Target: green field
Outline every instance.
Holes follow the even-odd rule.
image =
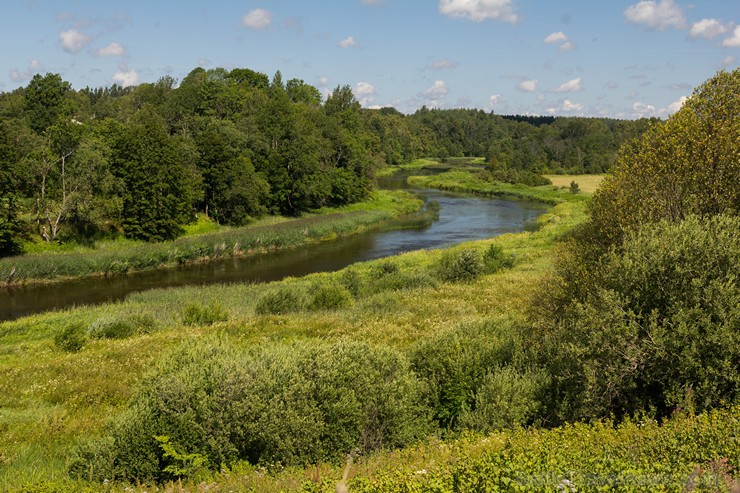
[[[86,473],[73,480],[67,474],[79,444],[110,432],[108,426],[129,409],[129,401],[186,348],[209,351],[218,348],[239,355],[251,352],[294,359],[294,352],[357,344],[414,359],[428,347],[462,344],[456,351],[468,358],[481,348],[465,349],[465,344],[510,348],[514,355],[527,353],[519,330],[526,316],[521,308],[529,304],[571,230],[586,219],[587,196],[550,186],[534,188],[487,183],[466,172],[456,171],[433,177],[414,177],[415,185],[542,201],[553,205],[528,231],[469,243],[446,250],[416,251],[388,259],[357,264],[337,273],[325,273],[269,284],[177,288],[130,295],[124,302],[43,314],[0,324],[0,491],[153,491],[153,484],[87,482]],[[401,449],[380,449],[357,457],[347,475],[351,492],[573,491],[684,491],[689,484],[696,491],[725,491],[739,459],[740,407],[725,410],[696,416],[679,414],[662,424],[647,418],[616,424],[603,421],[552,428],[515,426],[509,431],[452,432],[441,428]],[[196,469],[189,479],[172,479],[158,486],[159,491],[286,491],[331,492],[344,473],[344,460],[334,459],[309,464],[237,463],[210,472]],[[448,261],[476,255],[484,259],[493,245],[506,261],[490,270],[482,263],[470,277]],[[81,327],[80,347],[68,348],[63,331]],[[184,471],[197,457],[186,459],[181,450],[172,453]],[[523,404],[513,393],[510,406]],[[333,450],[333,456],[342,457],[346,450]]]

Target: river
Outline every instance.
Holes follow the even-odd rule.
[[[249,257],[228,259],[167,269],[141,272],[112,278],[91,278],[46,285],[8,288],[0,291],[0,320],[8,320],[35,313],[79,305],[96,304],[119,300],[131,293],[157,288],[222,283],[275,281],[288,276],[299,276],[322,271],[336,271],[356,262],[381,258],[419,249],[430,249],[522,230],[526,222],[535,218],[545,210],[542,204],[529,202],[492,199],[425,189],[421,190],[409,189],[427,201],[436,201],[440,204],[439,219],[424,228],[386,231],[373,231],[331,241],[279,252]],[[407,188],[404,175],[392,178],[380,181],[380,186],[387,188]]]

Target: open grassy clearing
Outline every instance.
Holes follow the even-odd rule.
[[[572,181],[574,181],[579,185],[579,189],[584,193],[591,194],[597,190],[605,175],[601,174],[593,174],[571,175],[563,174],[565,175],[542,175],[551,181],[554,186],[562,188],[569,188]]]

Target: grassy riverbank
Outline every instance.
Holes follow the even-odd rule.
[[[342,351],[353,348],[397,358],[388,372],[400,372],[404,361],[412,362],[416,379],[442,361],[446,370],[426,382],[432,389],[441,379],[453,377],[464,400],[473,390],[462,384],[486,365],[505,370],[530,350],[521,330],[526,318],[523,310],[550,271],[562,241],[586,218],[587,197],[550,186],[524,190],[523,197],[557,204],[539,218],[531,231],[463,244],[446,250],[417,251],[387,259],[357,264],[335,273],[324,273],[262,285],[242,284],[157,290],[132,295],[122,302],[42,314],[0,324],[0,491],[187,491],[332,492],[343,473],[343,460],[248,464],[241,462],[208,470],[196,467],[199,454],[188,455],[187,442],[176,441],[177,427],[167,432],[177,444],[161,467],[185,471],[189,477],[160,484],[114,481],[103,484],[96,471],[107,470],[99,438],[140,423],[124,419],[144,397],[155,399],[159,388],[163,407],[177,402],[175,420],[199,411],[210,427],[214,418],[231,424],[230,408],[219,408],[217,417],[202,405],[218,392],[187,394],[197,384],[219,385],[218,370],[235,358],[254,372],[263,372],[271,360],[279,363],[268,390],[287,386],[288,392],[272,400],[260,433],[267,441],[297,423],[309,436],[320,425],[305,421],[315,415],[285,412],[295,395],[311,399],[297,370],[287,370],[308,350],[324,356],[310,359],[309,370],[334,383],[349,379],[353,394],[335,394],[331,410],[348,420],[341,428],[349,434],[356,431],[352,420],[363,408],[340,414],[373,380],[354,380],[368,369],[361,363],[338,366]],[[729,491],[729,480],[739,462],[740,407],[695,416],[679,414],[662,424],[645,417],[618,424],[600,421],[548,429],[534,427],[495,431],[459,432],[441,428],[402,448],[374,450],[356,458],[349,472],[349,492],[572,491],[683,491]],[[519,422],[517,412],[527,412],[527,383],[516,379],[493,382],[505,401],[507,426]],[[497,195],[501,189],[469,174],[455,171],[440,175],[434,183],[464,191]],[[91,458],[76,479],[67,475],[81,445]],[[385,411],[397,413],[405,401],[376,392]],[[291,431],[278,445],[287,451],[304,437]],[[428,394],[428,413],[445,403]],[[475,414],[461,414],[475,430]],[[198,430],[186,430],[194,444]],[[246,401],[258,405],[261,393]],[[333,450],[335,457],[348,450]],[[391,397],[391,407],[381,398]],[[250,363],[249,354],[260,356]]]
[[[271,250],[286,249],[348,235],[374,228],[414,226],[432,220],[429,214],[414,214],[421,210],[422,201],[402,191],[376,191],[368,201],[334,209],[323,209],[298,219],[280,218],[269,218],[242,228],[215,228],[205,222],[192,228],[187,235],[174,241],[161,243],[147,243],[124,240],[104,242],[94,247],[77,247],[72,251],[50,251],[16,257],[0,259],[0,283],[9,285],[60,280],[89,276],[108,276],[143,270],[172,267],[181,264],[234,256],[244,256]]]

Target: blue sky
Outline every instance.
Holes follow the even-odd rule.
[[[271,75],[280,69],[284,80],[300,78],[326,92],[339,85],[349,84],[364,107],[393,106],[404,112],[414,112],[419,106],[480,108],[502,114],[574,115],[619,117],[668,116],[695,87],[721,69],[735,69],[740,62],[740,0],[561,0],[156,0],[103,1],[99,0],[4,0],[1,41],[4,48],[0,63],[0,90],[9,91],[26,84],[35,73],[58,72],[76,88],[152,82],[167,74],[181,80],[192,68],[246,67]]]

